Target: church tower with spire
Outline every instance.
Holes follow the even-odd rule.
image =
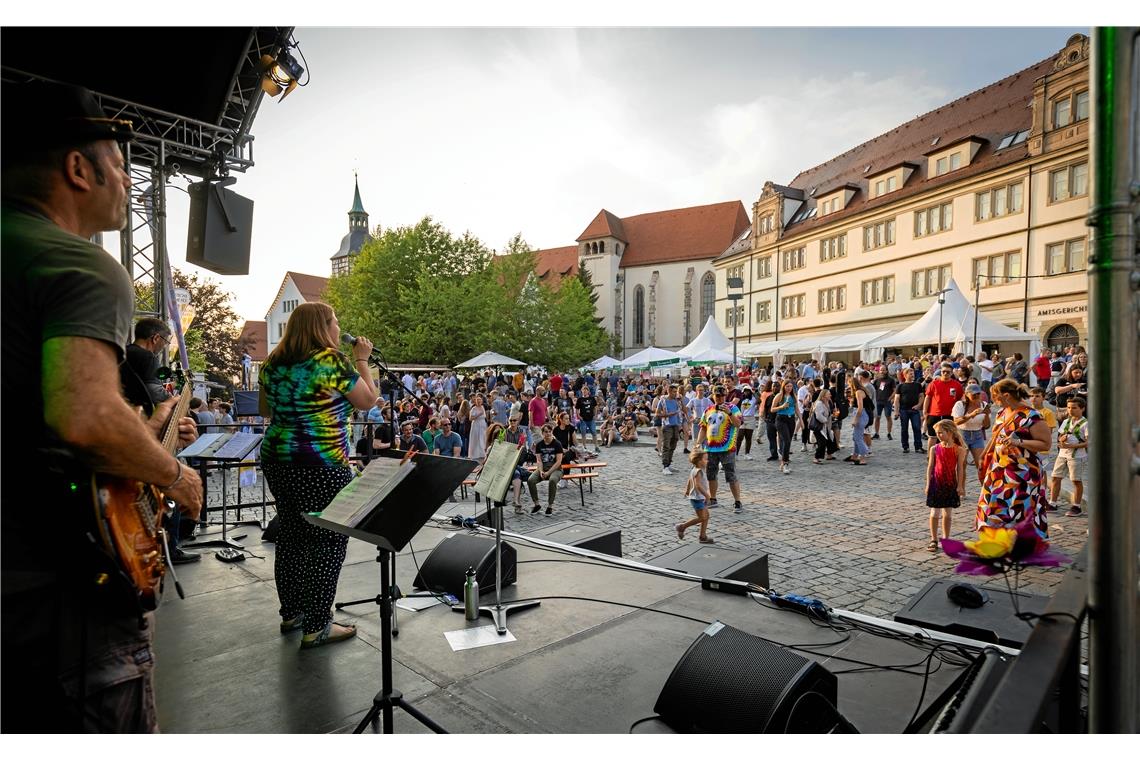
[[[331,258],[332,264],[332,275],[336,276],[349,273],[352,268],[356,255],[364,244],[373,239],[369,231],[369,214],[364,209],[360,194],[358,176],[354,173],[355,188],[353,204],[348,214],[349,220],[349,231],[342,239],[339,249]]]

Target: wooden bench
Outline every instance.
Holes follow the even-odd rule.
[[[580,502],[584,508],[584,483],[588,483],[590,492],[593,492],[593,481],[599,474],[596,470],[606,467],[608,463],[595,461],[566,463],[561,466],[563,471],[562,480],[577,482],[580,492]],[[477,481],[477,476],[470,476],[461,483],[461,497],[465,500],[467,496],[467,488],[475,485]],[[534,471],[536,466],[532,463],[523,466],[529,473]],[[476,503],[481,502],[479,493],[473,493]],[[575,473],[574,470],[581,470]]]

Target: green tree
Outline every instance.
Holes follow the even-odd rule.
[[[195,314],[186,335],[188,358],[193,372],[204,372],[207,380],[224,386],[225,391],[219,395],[229,398],[234,387],[234,375],[240,376],[241,356],[247,347],[240,339],[239,317],[231,306],[233,295],[223,289],[219,283],[209,278],[199,279],[198,274],[188,274],[175,269],[173,273],[174,286],[188,289]]]

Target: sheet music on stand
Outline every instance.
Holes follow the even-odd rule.
[[[493,502],[500,502],[504,500],[523,449],[516,444],[505,441],[496,441],[492,446],[474,487],[475,491]]]
[[[196,441],[179,452],[178,456],[182,458],[193,458],[240,461],[245,459],[260,443],[263,437],[261,434],[236,432],[234,433],[210,433],[200,436]]]

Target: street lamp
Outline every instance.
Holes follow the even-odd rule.
[[[737,353],[737,327],[738,321],[737,306],[737,302],[743,299],[743,292],[728,293],[727,297],[732,303],[733,345],[733,353],[732,376],[734,384],[736,379]],[[742,290],[744,285],[743,278],[739,277],[730,277],[726,280],[728,288]]]
[[[938,360],[941,361],[942,351],[942,326],[943,308],[945,301],[944,294],[950,290],[949,288],[944,288],[944,289],[937,291],[939,308],[939,333],[937,355],[938,353]]]

